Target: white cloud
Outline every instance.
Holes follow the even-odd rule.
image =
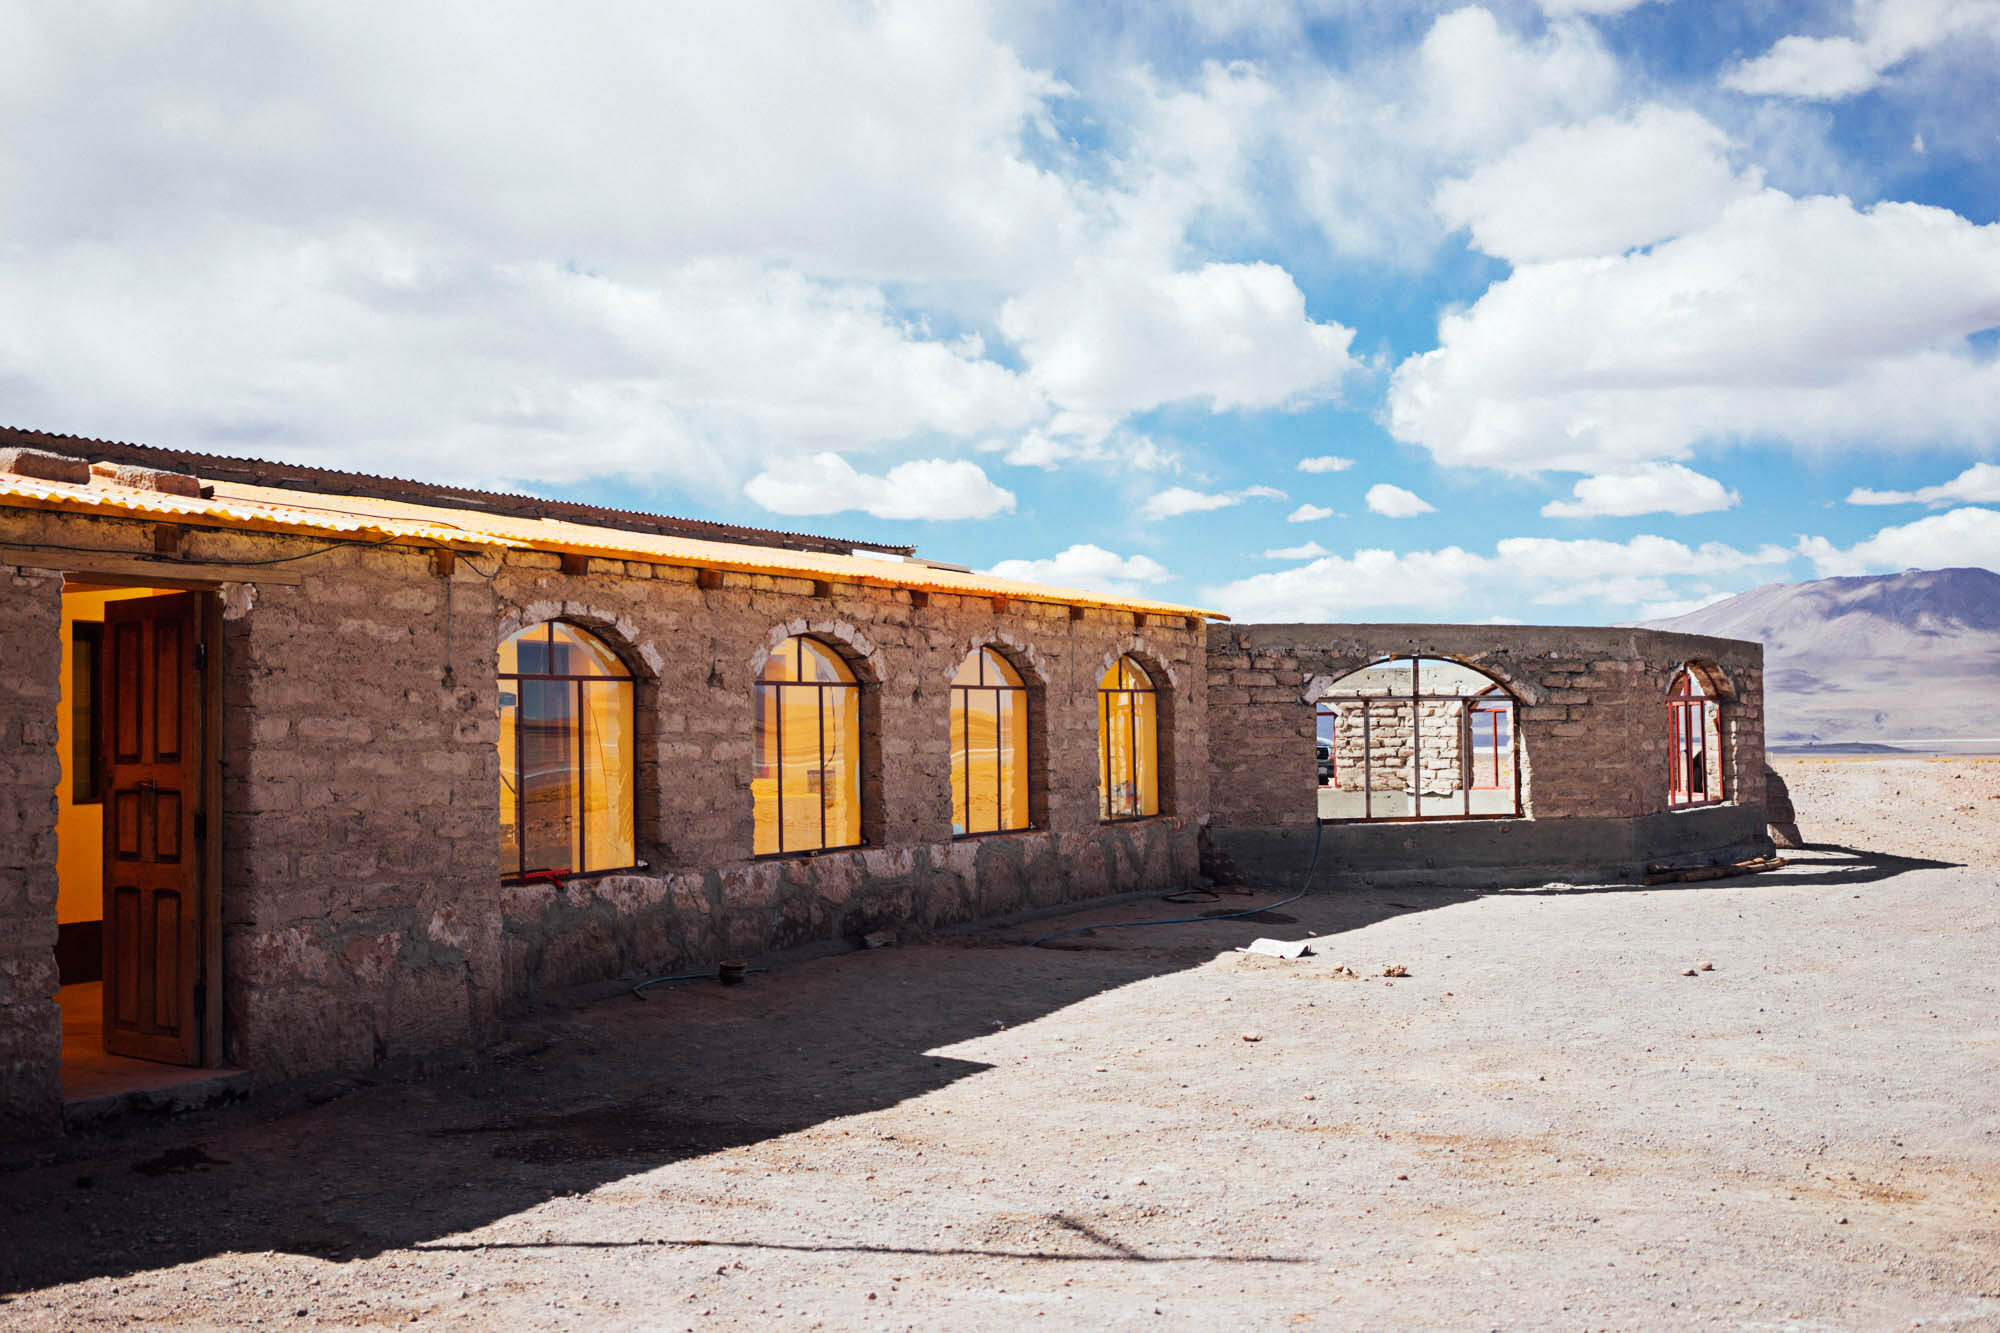
[[[1334,515],[1335,511],[1330,508],[1304,503],[1287,515],[1287,521],[1295,523],[1319,521]]]
[[[1298,461],[1296,466],[1299,471],[1316,474],[1339,472],[1352,468],[1357,460],[1343,457],[1328,455],[1304,458]]]
[[[1840,101],[1868,91],[1881,83],[1888,71],[1917,53],[1947,43],[2000,42],[2000,4],[1992,0],[1856,0],[1854,10],[1859,36],[1837,35],[1825,37],[1785,36],[1766,53],[1723,74],[1722,85],[1741,92],[1814,101]]]
[[[1542,605],[1566,605],[1594,599],[1632,607],[1673,599],[1676,578],[1701,578],[1790,562],[1793,552],[1771,545],[1750,552],[1713,542],[1695,547],[1650,534],[1622,541],[1503,538],[1489,556],[1454,547],[1424,551],[1358,550],[1348,557],[1328,556],[1296,568],[1255,575],[1202,591],[1204,600],[1245,621],[1344,621],[1387,607],[1416,608],[1427,614],[1484,611],[1494,600],[1527,597]]]
[[[1581,14],[1596,16],[1612,16],[1624,14],[1652,0],[1539,0],[1540,9],[1553,19]]]
[[[1849,494],[1846,502],[1853,505],[1886,505],[1922,503],[1937,507],[1952,503],[1979,502],[2000,503],[2000,466],[1978,462],[1950,481],[1912,491],[1881,491],[1858,487]]]
[[[1293,560],[1312,559],[1328,555],[1330,552],[1316,541],[1309,541],[1302,545],[1267,549],[1260,554],[1262,559],[1283,560]]]
[[[1552,500],[1541,509],[1542,516],[1563,518],[1620,517],[1657,513],[1688,515],[1732,508],[1740,498],[1736,492],[1726,490],[1718,481],[1678,464],[1655,463],[1622,473],[1585,477],[1574,483],[1571,500]]]
[[[1143,520],[1152,521],[1193,513],[1210,511],[1232,506],[1248,499],[1286,499],[1285,492],[1265,485],[1253,485],[1234,492],[1218,493],[1199,492],[1186,487],[1172,487],[1149,496],[1141,506],[1138,514]]]
[[[1287,271],[1269,263],[1209,263],[1191,271],[1168,271],[1150,262],[1091,262],[1062,279],[1011,298],[1000,309],[999,328],[1026,355],[1031,380],[1060,406],[1081,411],[1124,414],[1182,401],[1204,402],[1215,410],[1280,407],[1328,397],[1356,364],[1347,353],[1354,330],[1308,318],[1303,295]]]
[[[1425,513],[1435,512],[1435,507],[1408,490],[1386,483],[1379,483],[1370,487],[1365,497],[1367,506],[1371,511],[1386,516],[1396,518],[1414,517]]]
[[[858,472],[839,454],[825,452],[789,461],[774,470],[763,471],[746,483],[743,490],[752,500],[774,513],[809,516],[857,509],[884,519],[982,519],[1015,509],[1015,495],[991,482],[977,465],[968,460],[918,460],[897,464],[881,477]]]
[[[1076,462],[1106,463],[1142,471],[1179,470],[1179,455],[1143,434],[1122,430],[1067,435],[1053,424],[1049,428],[1031,430],[1012,443],[998,441],[980,446],[985,452],[1002,452],[1003,460],[1010,465],[1036,467],[1051,471]]]
[[[1074,587],[1105,593],[1136,596],[1146,595],[1145,585],[1161,583],[1173,577],[1167,568],[1152,558],[1141,554],[1124,557],[1090,543],[1070,546],[1053,557],[1039,560],[1013,559],[998,563],[987,572],[999,577],[1037,583]]]
[[[1712,224],[1638,254],[1523,266],[1493,286],[1468,310],[1442,318],[1438,348],[1403,361],[1391,379],[1387,414],[1395,437],[1427,447],[1442,465],[1616,473],[1646,461],[1683,457],[1701,441],[1771,437],[1805,445],[1988,447],[2000,439],[2000,361],[1967,337],[2000,322],[2000,224],[1976,225],[1943,208],[1890,202],[1859,211],[1841,197],[1797,199],[1769,189],[1735,202]]]
[[[1690,230],[1714,219],[1734,199],[1758,188],[1756,174],[1739,175],[1728,162],[1729,137],[1695,112],[1649,104],[1619,116],[1544,128],[1466,177],[1444,182],[1433,199],[1440,217],[1451,227],[1468,227],[1478,248],[1517,264],[1567,258],[1615,254]]]
[[[1844,550],[1822,536],[1801,537],[1796,549],[1812,561],[1820,577],[1860,575],[1915,569],[1981,567],[2000,573],[2000,510],[1977,507],[1965,507],[1921,518],[1905,525],[1887,527]]]

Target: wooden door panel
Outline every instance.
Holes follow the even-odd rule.
[[[204,733],[196,651],[200,633],[201,599],[194,593],[115,601],[106,607],[107,697],[104,701],[105,784],[110,809],[105,831],[105,1048],[110,1052],[175,1063],[199,1064],[201,1036],[196,997],[200,986],[202,857],[191,854],[195,844],[194,814],[202,800],[200,743]]]

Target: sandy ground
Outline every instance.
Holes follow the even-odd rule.
[[[163,1124],[122,1127],[14,1158],[0,1180],[0,1326],[595,1328],[1345,1328],[1369,1323],[1446,1328],[2000,1329],[2000,761],[1782,762],[1810,849],[1790,869],[1746,879],[1657,888],[1562,886],[1499,893],[1321,892],[1258,920],[1100,932],[1029,950],[1019,942],[1073,920],[802,963],[730,988],[699,982],[531,1019],[485,1064],[400,1082],[329,1083]],[[1289,963],[1230,952],[1253,937],[1314,934],[1316,955]],[[1075,920],[1158,916],[1163,905],[1137,902]]]

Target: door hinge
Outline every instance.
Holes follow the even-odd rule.
[[[208,657],[207,644],[202,642],[197,642],[194,646],[194,659],[196,671],[206,670]]]

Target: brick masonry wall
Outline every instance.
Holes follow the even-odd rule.
[[[59,1080],[60,1016],[53,997],[58,982],[55,960],[57,882],[55,848],[56,788],[60,774],[55,713],[60,687],[60,576],[47,571],[0,566],[0,591],[6,598],[0,620],[0,795],[0,1139],[52,1133],[60,1126],[61,1097]]]
[[[553,554],[463,559],[444,577],[426,552],[258,534],[190,531],[181,549],[192,562],[291,560],[299,586],[256,581],[256,564],[224,590],[222,807],[225,1046],[228,1060],[273,1079],[474,1044],[492,1037],[502,1012],[545,988],[694,965],[898,925],[928,927],[1127,889],[1183,887],[1199,873],[1195,831],[1208,812],[1205,634],[1178,619],[1139,625],[1131,614],[735,574],[699,581],[694,570],[599,559],[568,575]],[[641,873],[552,885],[502,886],[498,852],[497,643],[522,625],[558,616],[587,625],[623,654],[636,675]],[[0,819],[9,820],[0,876],[0,1067],[9,1071],[0,1122],[47,1130],[60,1108],[53,962],[59,577],[9,573],[0,634],[9,668],[0,685]],[[841,648],[867,686],[866,850],[751,862],[752,683],[771,649],[790,633],[812,633]],[[1005,652],[1030,683],[1034,831],[961,841],[950,838],[948,684],[961,659],[982,642]],[[1121,652],[1140,660],[1160,688],[1163,816],[1120,826],[1098,822],[1097,680]],[[150,524],[3,510],[0,540],[151,552]]]
[[[640,830],[644,874],[509,888],[504,909],[506,991],[516,1003],[544,987],[759,953],[903,923],[932,927],[1124,890],[1185,885],[1199,872],[1194,832],[1208,810],[1205,637],[1178,620],[1141,626],[1127,613],[980,599],[733,573],[702,589],[691,570],[592,559],[587,575],[561,575],[554,557],[513,556],[495,583],[501,635],[554,616],[586,625],[620,651],[640,676]],[[751,862],[752,687],[770,651],[793,633],[809,633],[838,647],[865,685],[864,850]],[[1032,832],[953,841],[950,822],[949,681],[967,654],[984,643],[1005,654],[1029,684]],[[1163,759],[1162,818],[1110,827],[1098,821],[1097,681],[1124,652],[1144,664],[1159,690]]]
[[[1209,630],[1208,685],[1214,825],[1219,828],[1310,828],[1316,819],[1313,702],[1342,675],[1385,657],[1411,655],[1458,659],[1479,668],[1506,686],[1516,699],[1524,805],[1533,819],[1637,818],[1667,811],[1667,692],[1673,674],[1688,661],[1707,666],[1723,690],[1729,789],[1734,804],[1761,809],[1763,801],[1763,704],[1761,644],[1636,630],[1514,626],[1214,625]]]

